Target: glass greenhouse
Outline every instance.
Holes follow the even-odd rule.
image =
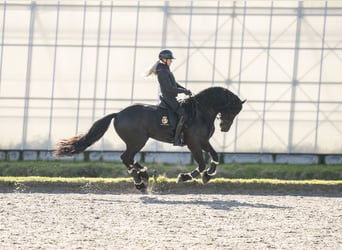
[[[0,148],[5,149],[52,149],[57,141],[86,131],[94,121],[109,113],[116,112],[134,103],[158,104],[159,88],[156,78],[145,78],[144,73],[157,59],[159,51],[164,48],[172,50],[176,58],[171,68],[177,80],[195,93],[212,86],[225,86],[247,102],[230,131],[226,134],[217,130],[211,140],[213,146],[220,152],[335,153],[342,154],[342,28],[342,3],[338,1],[238,1],[120,1],[0,1]],[[111,127],[102,140],[90,148],[96,150],[123,150],[125,145]],[[186,149],[150,140],[143,150],[151,151],[181,151]]]

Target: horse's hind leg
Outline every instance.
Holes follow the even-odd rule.
[[[140,151],[140,149],[144,146],[144,142],[139,148],[136,144],[136,146],[131,146],[127,145],[127,149],[126,150],[121,156],[121,158],[123,162],[126,166],[131,176],[133,177],[135,186],[137,189],[143,192],[145,191],[147,187],[145,183],[148,183],[148,177],[147,168],[140,165],[138,162],[134,161],[134,157],[136,153]]]
[[[141,179],[144,183],[148,183],[149,176],[147,171],[147,167],[145,166],[140,165],[140,163],[136,161],[135,160],[133,165],[134,169],[138,172],[138,174],[141,178]]]

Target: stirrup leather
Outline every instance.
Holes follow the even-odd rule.
[[[181,116],[181,117],[176,128],[174,139],[175,144],[176,143],[180,135],[182,128],[184,124],[184,116]]]

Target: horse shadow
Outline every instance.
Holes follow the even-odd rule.
[[[151,204],[174,205],[194,205],[199,206],[197,205],[209,207],[215,210],[229,210],[236,207],[245,207],[267,209],[288,209],[291,207],[282,206],[278,206],[269,204],[259,203],[255,203],[241,202],[234,200],[224,201],[226,200],[221,200],[217,199],[208,201],[201,200],[195,199],[197,200],[171,200],[159,199],[158,197],[144,196],[140,198],[141,202],[145,204]]]

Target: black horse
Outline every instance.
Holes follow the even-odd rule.
[[[147,168],[142,166],[134,160],[135,155],[142,149],[149,138],[153,138],[157,140],[169,143],[173,143],[174,133],[174,127],[169,124],[171,119],[165,113],[167,111],[159,106],[139,104],[135,104],[124,109],[119,112],[107,115],[95,122],[86,134],[73,137],[59,142],[55,151],[56,157],[65,156],[70,156],[81,152],[101,138],[107,130],[112,119],[114,118],[114,126],[117,133],[126,144],[126,150],[121,156],[122,161],[126,166],[134,181],[135,186],[138,190],[145,191],[148,180]],[[242,104],[246,101],[241,101],[238,97],[227,89],[220,87],[212,87],[202,91],[196,95],[188,98],[182,104],[188,114],[188,118],[184,128],[184,141],[191,152],[194,159],[199,167],[190,173],[181,173],[178,177],[178,181],[188,181],[201,175],[203,183],[207,183],[212,176],[216,174],[216,167],[219,162],[218,155],[211,145],[209,141],[214,132],[214,121],[219,115],[221,132],[227,132],[230,128],[234,119],[241,110]],[[209,152],[212,159],[209,168],[205,171],[205,162],[202,151]]]

